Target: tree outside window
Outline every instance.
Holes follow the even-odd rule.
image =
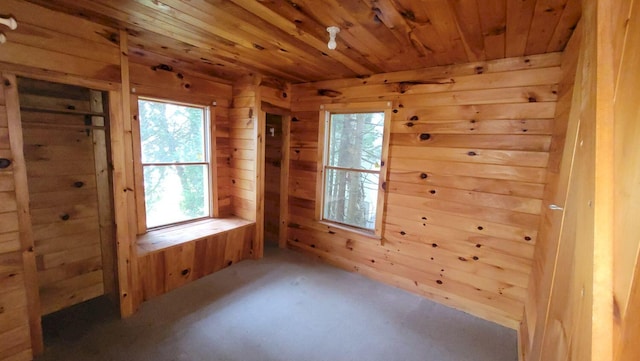
[[[207,109],[203,107],[176,104],[146,99],[138,100],[141,146],[141,161],[143,170],[147,228],[151,228],[210,216],[210,178],[209,173],[210,165]]]
[[[367,112],[365,113],[331,113],[328,118],[324,164],[324,171],[325,177],[323,191],[323,199],[322,219],[368,230],[375,230],[379,195],[380,176],[383,152],[383,141],[385,121],[385,112]]]

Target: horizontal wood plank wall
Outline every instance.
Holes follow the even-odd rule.
[[[562,71],[562,78],[559,84],[555,120],[549,155],[549,165],[547,169],[547,184],[545,188],[541,221],[530,280],[521,333],[524,343],[521,344],[521,350],[527,357],[534,346],[533,342],[535,337],[538,343],[541,341],[541,333],[544,328],[537,328],[538,322],[544,323],[553,280],[554,269],[558,253],[558,244],[563,215],[562,210],[553,210],[548,207],[553,204],[564,207],[571,168],[578,124],[576,114],[570,123],[574,83],[580,50],[581,28],[578,27],[563,54],[561,67]],[[539,344],[534,348],[540,348]]]
[[[255,224],[249,224],[241,227],[174,246],[168,247],[155,252],[141,253],[138,259],[138,264],[143,296],[143,300],[148,300],[156,296],[163,294],[190,282],[222,269],[249,257],[255,228]]]
[[[265,131],[261,130],[260,119],[264,127],[264,116],[260,116],[260,88],[261,76],[249,74],[233,84],[233,100],[229,115],[229,147],[230,155],[228,159],[230,167],[230,178],[231,182],[230,191],[232,202],[232,214],[238,217],[255,222],[254,229],[254,236],[251,247],[251,257],[258,257],[262,256],[263,225],[262,212],[263,200],[259,199],[262,195],[261,191],[264,187],[260,172],[264,163],[263,154],[264,144],[261,138]]]
[[[5,86],[0,93],[0,158],[7,159],[13,162],[6,168],[0,169],[0,308],[0,359],[32,360],[32,350],[30,334],[29,314],[27,302],[27,291],[25,287],[25,270],[23,261],[15,178],[14,171],[18,167],[24,169],[24,164],[16,164],[10,144],[10,137],[17,135],[9,133],[9,119],[5,99]]]
[[[104,139],[104,117],[92,112],[92,101],[89,89],[21,79],[19,84],[25,155],[29,187],[31,215],[37,261],[42,315],[48,314],[72,305],[104,294],[99,201],[99,192],[106,192],[108,199],[110,195],[108,183],[99,185],[97,181],[94,151],[94,134],[100,133]]]
[[[561,54],[552,54],[376,75],[361,79],[350,79],[293,85],[290,157],[288,246],[308,252],[337,265],[426,296],[437,301],[516,329],[521,320],[539,222],[557,99]],[[314,220],[319,107],[322,103],[375,101],[390,100],[393,104],[388,190],[382,241],[324,226]]]
[[[0,70],[24,76],[97,88],[117,91],[120,86],[120,56],[118,33],[116,29],[57,12],[21,0],[4,0],[1,5],[3,14],[15,17],[19,24],[17,30],[6,31],[7,41],[0,52]],[[41,353],[42,343],[40,325],[39,298],[36,284],[35,292],[14,283],[12,287],[6,288],[7,292],[11,290],[2,301],[5,312],[1,316],[9,322],[0,322],[5,333],[1,334],[0,359],[8,357],[14,360],[30,360],[33,346],[33,353]],[[5,253],[16,246],[12,231],[6,231],[14,228],[4,228],[4,221],[14,222],[12,216],[4,214],[0,235],[0,253]],[[3,328],[15,326],[23,316],[26,305],[21,300],[26,295],[30,310],[31,345],[24,343],[22,337],[29,334],[29,327],[10,330]],[[7,183],[11,176],[6,173],[1,178],[3,192],[14,192],[18,187],[27,190],[26,175],[23,182],[16,184]],[[26,271],[33,269],[35,285],[35,257],[26,257],[30,252],[25,251],[22,258],[33,264],[24,264],[24,268],[16,269],[14,280],[24,276]],[[5,129],[7,123],[0,121],[0,148],[7,150],[9,137]],[[22,219],[29,218],[29,205],[24,203],[24,198],[17,197],[17,209],[24,209]],[[3,264],[2,273],[17,265],[8,259]],[[19,139],[14,134],[16,144],[22,144],[21,133]],[[31,229],[20,231],[31,234]],[[4,347],[13,344],[11,350]]]
[[[134,48],[129,48],[130,60],[129,64],[132,93],[139,96],[144,96],[180,102],[192,103],[211,107],[216,119],[211,119],[212,124],[215,128],[215,148],[216,153],[212,158],[216,162],[217,178],[217,190],[213,190],[218,204],[218,216],[224,217],[232,214],[230,188],[231,183],[229,157],[229,111],[232,86],[216,78],[194,72],[173,65],[157,62],[165,59],[157,57],[148,51],[142,52]],[[139,130],[139,124],[135,123],[133,127]]]
[[[270,106],[274,106],[284,110],[291,110],[291,84],[271,78],[263,77],[259,89],[262,104],[266,104]]]
[[[25,73],[34,74],[46,79],[55,76],[56,80],[65,79],[70,82],[88,86],[94,85],[96,80],[113,84],[120,83],[120,56],[117,30],[76,17],[54,11],[20,0],[3,0],[1,11],[5,14],[10,14],[17,19],[19,25],[16,30],[5,32],[7,39],[0,53],[0,67],[22,75]]]
[[[231,182],[232,214],[251,221],[256,221],[256,190],[257,186],[256,175],[258,170],[257,157],[257,136],[259,100],[259,80],[252,76],[247,76],[234,84],[232,108],[230,112],[229,125],[229,141],[230,155],[229,159]]]
[[[216,139],[216,156],[215,158],[217,170],[218,210],[218,216],[223,217],[227,217],[233,215],[231,192],[230,141],[230,114],[229,101],[228,101],[216,107],[216,117],[215,121]]]

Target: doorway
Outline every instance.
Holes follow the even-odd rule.
[[[265,119],[264,184],[264,236],[265,246],[278,246],[282,248],[286,247],[287,241],[287,221],[289,209],[289,129],[292,116],[288,110],[262,102],[262,108],[265,113]]]
[[[34,239],[41,310],[41,315],[46,315],[99,296],[116,294],[114,225],[113,214],[107,105],[109,101],[105,92],[79,87],[19,77],[18,85],[28,186],[30,201],[31,225]]]
[[[283,160],[283,116],[270,113],[266,113],[265,146],[265,182],[264,195],[265,209],[264,232],[265,246],[275,246],[279,245],[280,229],[281,189],[282,166]]]

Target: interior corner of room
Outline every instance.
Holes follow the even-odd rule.
[[[74,308],[96,298],[124,320],[162,312],[161,304],[188,294],[198,313],[211,306],[202,298],[209,291],[219,303],[237,291],[252,299],[249,277],[264,278],[260,267],[282,261],[282,270],[316,271],[379,293],[378,284],[453,309],[516,332],[518,361],[628,361],[640,359],[640,223],[636,222],[640,211],[640,101],[640,5],[637,0],[478,0],[466,1],[370,0],[324,1],[174,0],[3,0],[0,4],[0,346],[0,360],[30,360],[47,355],[42,319]],[[263,359],[284,359],[305,351],[298,348]],[[336,283],[336,288],[348,295],[348,284]]]

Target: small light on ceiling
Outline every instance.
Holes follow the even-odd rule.
[[[336,34],[340,32],[340,28],[339,28],[335,26],[331,26],[327,28],[327,32],[329,33],[330,37],[330,39],[327,45],[329,49],[333,50],[336,49],[337,44],[336,41]]]

